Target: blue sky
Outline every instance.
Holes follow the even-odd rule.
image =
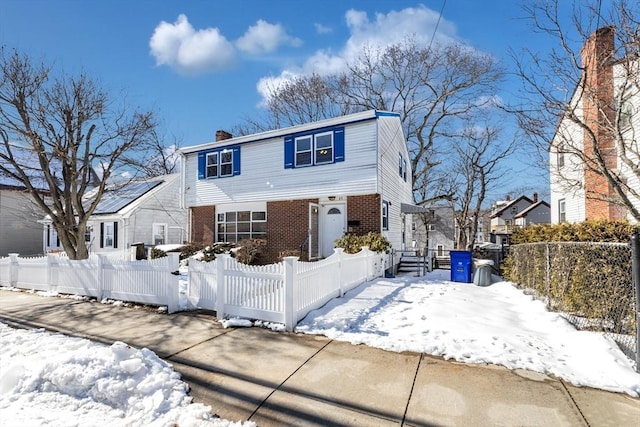
[[[246,118],[260,113],[261,87],[280,78],[305,72],[337,69],[366,42],[385,43],[397,41],[408,34],[415,34],[419,40],[430,41],[444,0],[422,2],[399,0],[340,1],[336,0],[309,1],[297,0],[184,1],[62,0],[0,0],[0,44],[45,60],[68,72],[86,71],[115,94],[126,94],[128,102],[157,110],[167,133],[176,136],[182,147],[213,141],[216,129],[229,129]],[[506,67],[511,67],[507,49],[536,46],[518,0],[447,0],[444,7],[436,38],[458,40],[501,59]],[[522,175],[525,166],[515,163],[516,172],[522,177],[517,186],[528,186],[542,194],[548,192],[545,181],[531,174]],[[505,92],[497,95],[510,98],[509,86],[505,86]]]

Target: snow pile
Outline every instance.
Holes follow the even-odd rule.
[[[636,373],[632,362],[611,339],[599,333],[577,330],[558,314],[547,311],[544,304],[525,294],[507,281],[484,287],[448,281],[442,271],[420,278],[381,279],[353,290],[340,299],[333,300],[320,309],[310,313],[297,325],[296,332],[324,335],[333,339],[372,346],[396,352],[409,351],[429,354],[468,363],[485,363],[501,365],[511,369],[525,369],[559,377],[579,386],[587,386],[636,396],[640,395],[640,374]]]
[[[88,426],[100,425],[121,426],[255,426],[254,422],[234,423],[214,417],[210,412],[211,408],[201,404],[191,403],[187,384],[180,380],[180,375],[148,349],[135,349],[120,341],[108,346],[82,339],[47,333],[41,330],[34,331],[16,330],[0,323],[0,411],[3,425],[65,425]]]

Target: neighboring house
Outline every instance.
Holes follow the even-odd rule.
[[[133,244],[143,243],[147,247],[165,244],[180,244],[186,242],[187,211],[180,207],[180,174],[173,174],[142,180],[134,180],[123,186],[109,185],[97,207],[87,223],[87,232],[85,239],[90,253],[126,253]],[[42,222],[44,226],[44,252],[63,251],[50,219],[46,218]],[[87,199],[94,197],[94,190],[85,194]]]
[[[562,222],[576,223],[589,219],[632,219],[624,208],[610,201],[617,197],[612,187],[602,175],[586,168],[584,161],[570,151],[576,150],[592,157],[594,152],[588,135],[593,134],[601,150],[605,153],[604,157],[609,169],[614,171],[633,188],[640,188],[638,180],[620,158],[623,145],[633,150],[637,150],[634,139],[640,130],[640,95],[637,85],[637,75],[633,84],[624,78],[628,66],[631,70],[630,74],[640,73],[640,63],[636,60],[623,61],[612,59],[615,50],[614,28],[606,27],[596,31],[586,41],[581,52],[585,76],[574,90],[570,110],[581,122],[589,124],[590,128],[586,128],[564,116],[560,122],[550,146],[551,222],[555,224]],[[595,103],[594,98],[609,107],[622,103],[618,111],[620,138],[625,143],[617,145],[611,135],[611,128],[606,129],[601,123],[607,120]],[[632,203],[640,209],[640,201],[629,194]],[[637,165],[638,159],[631,158],[631,163]]]
[[[411,245],[411,213],[422,208],[413,205],[410,160],[399,114],[372,110],[332,119],[235,138],[223,131],[216,132],[216,142],[182,148],[182,176],[184,192],[184,205],[189,208],[190,216],[189,240],[196,242],[235,242],[250,238],[265,238],[267,243],[261,262],[275,262],[283,252],[300,251],[311,260],[327,257],[333,253],[334,241],[346,233],[362,234],[379,231],[397,250]]]
[[[10,253],[18,253],[23,256],[36,255],[42,254],[43,242],[42,225],[38,223],[43,214],[24,187],[25,186],[7,184],[12,181],[6,178],[0,178],[0,257],[6,256]]]
[[[510,237],[514,229],[527,226],[533,224],[550,222],[550,208],[549,204],[543,201],[539,201],[537,193],[533,193],[533,200],[523,195],[513,200],[508,199],[503,201],[498,201],[492,208],[490,229],[491,227],[491,233],[490,240],[492,243],[508,245],[510,241]]]
[[[429,213],[414,215],[413,220],[413,226],[414,230],[413,235],[417,248],[427,248],[430,255],[444,257],[449,255],[449,251],[455,249],[455,233],[456,233],[454,212],[452,206],[442,205],[430,206]]]
[[[518,227],[526,227],[533,224],[550,224],[550,205],[544,201],[535,201],[531,205],[520,212],[514,217],[514,224]]]

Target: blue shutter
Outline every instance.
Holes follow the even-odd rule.
[[[100,248],[103,248],[104,246],[104,224],[102,221],[100,224]]]
[[[198,179],[205,179],[206,177],[206,152],[199,152],[198,155]]]
[[[233,175],[240,175],[241,168],[240,167],[240,147],[233,147]]]
[[[341,162],[345,160],[345,146],[344,131],[344,127],[339,127],[334,130],[334,162]]]
[[[295,149],[294,144],[294,140],[293,136],[286,136],[284,142],[284,169],[290,168],[294,168],[294,153]]]
[[[114,229],[113,236],[113,248],[117,248],[118,246],[118,222],[114,222],[113,225]]]

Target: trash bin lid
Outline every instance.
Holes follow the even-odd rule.
[[[478,259],[474,260],[474,265],[477,266],[489,265],[490,266],[494,265],[494,261],[492,260],[481,259]]]

